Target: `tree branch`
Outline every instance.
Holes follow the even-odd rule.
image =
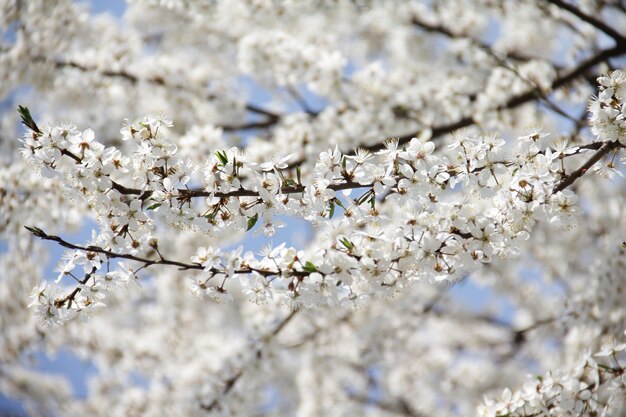
[[[570,83],[586,73],[590,69],[596,65],[612,57],[620,56],[626,53],[626,44],[620,44],[612,48],[606,49],[599,52],[595,55],[585,60],[566,74],[557,78],[552,84],[551,90],[555,90]],[[432,127],[432,132],[431,139],[435,139],[460,129],[468,127],[476,123],[473,116],[466,116],[454,122]],[[522,94],[511,98],[504,104],[494,109],[494,111],[500,111],[509,109],[513,109],[533,100],[540,98],[540,92],[538,88],[534,88]],[[419,130],[396,137],[401,145],[408,143],[412,138],[418,136],[422,130]],[[388,139],[379,143],[368,145],[363,145],[359,147],[372,151],[377,151],[384,148],[384,144]]]
[[[384,411],[409,417],[423,417],[423,415],[411,409],[406,399],[400,398],[394,401],[387,401],[370,398],[369,396],[353,393],[347,393],[348,397],[353,400],[364,405],[370,405]]]
[[[565,10],[585,22],[593,26],[615,40],[618,45],[626,45],[626,37],[625,37],[614,29],[594,17],[587,14],[573,5],[561,0],[545,0],[561,9]]]
[[[489,55],[499,60],[501,60],[493,50],[491,46],[479,40],[469,36],[458,34],[456,34],[442,25],[434,25],[421,20],[416,16],[412,16],[411,22],[413,25],[427,32],[441,34],[451,39],[468,39],[473,45]],[[506,54],[505,58],[517,61],[522,61],[526,62],[534,58],[533,57],[525,56],[514,52],[510,52]]]
[[[84,246],[71,243],[58,236],[48,234],[39,228],[35,227],[23,226],[35,236],[43,240],[47,240],[56,242],[61,246],[69,249],[103,254],[112,259],[125,259],[143,263],[145,267],[156,265],[178,266],[180,270],[206,270],[203,266],[199,264],[170,260],[163,258],[156,260],[146,258],[134,255],[114,252],[97,246],[90,245]],[[283,271],[275,271],[246,268],[234,270],[234,274],[249,274],[255,272],[265,276],[276,276],[281,275]],[[307,271],[289,270],[290,276],[307,276],[311,273]],[[221,274],[225,272],[214,267],[206,271],[215,274]]]
[[[219,198],[242,197],[259,197],[259,192],[251,190],[242,189],[228,192],[213,192],[197,189],[188,190],[184,189],[179,189],[179,192],[182,198],[209,197],[213,196]],[[374,186],[372,183],[362,184],[351,181],[348,181],[337,184],[331,184],[326,188],[336,191],[364,188],[370,188]],[[305,185],[295,185],[293,186],[284,186],[280,188],[281,194],[297,194],[305,191]]]
[[[583,61],[577,66],[565,74],[554,80],[550,90],[555,90],[572,82],[585,74],[590,69],[596,65],[610,58],[626,54],[626,44],[619,44],[611,48],[600,51],[595,55]],[[431,139],[434,140],[458,130],[474,125],[476,122],[473,116],[466,116],[455,121],[431,127]],[[525,103],[542,98],[543,92],[537,87],[524,93],[509,99],[506,103],[495,108],[494,111],[499,111],[516,108]],[[362,144],[355,147],[354,149],[362,148],[374,152],[384,149],[386,141],[393,139],[397,139],[400,145],[405,145],[413,138],[419,135],[426,127],[419,130],[397,136],[388,137],[384,140],[380,142],[372,144]],[[304,163],[306,159],[302,158],[289,164],[288,169],[293,168]]]
[[[574,171],[564,178],[561,181],[553,190],[553,194],[554,194],[565,189],[571,185],[579,178],[585,174],[592,166],[600,160],[612,150],[622,145],[616,141],[605,141],[600,147],[589,160],[588,160],[578,169]]]
[[[295,102],[298,104],[303,111],[310,115],[315,116],[317,115],[317,112],[313,111],[308,104],[304,98],[297,90],[297,89],[291,86],[287,86],[287,91]]]
[[[177,84],[173,85],[169,84],[162,78],[158,77],[141,78],[127,71],[121,70],[101,70],[83,65],[77,62],[59,59],[53,59],[52,61],[57,68],[70,68],[78,70],[82,72],[92,72],[101,74],[103,76],[123,79],[133,84],[138,84],[141,80],[158,86],[190,92],[196,92],[183,85]],[[267,120],[259,122],[252,122],[239,125],[225,125],[219,126],[225,131],[233,131],[272,127],[283,117],[279,114],[250,103],[245,103],[245,110],[267,117]],[[34,56],[32,60],[42,62],[48,62],[52,59],[44,56]],[[206,97],[210,100],[214,100],[218,97],[210,95]]]
[[[129,254],[118,253],[95,246],[84,246],[71,243],[56,235],[50,235],[46,233],[41,229],[35,227],[23,226],[35,236],[43,240],[53,241],[66,248],[76,250],[87,252],[91,252],[103,254],[110,258],[120,258],[140,262],[147,266],[156,265],[164,265],[177,266],[184,270],[191,269],[201,270],[205,269],[201,265],[195,264],[190,264],[177,261],[172,261],[164,259],[154,260]],[[249,273],[250,271],[245,272]]]

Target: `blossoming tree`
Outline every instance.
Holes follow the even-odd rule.
[[[325,1],[233,0],[229,1],[133,0],[119,20],[70,1],[6,0],[1,3],[0,92],[4,100],[0,136],[0,228],[2,235],[0,294],[0,394],[21,400],[31,415],[86,416],[345,416],[457,416],[624,415],[626,388],[626,184],[622,178],[626,152],[626,78],[626,6],[619,0]],[[34,353],[68,351],[97,367],[85,398],[76,398],[65,379],[42,372],[30,361]],[[302,243],[282,242],[272,238],[289,218],[313,226]],[[470,284],[491,296],[482,309],[462,291]],[[246,249],[254,234],[268,237],[261,252]],[[55,274],[45,259],[64,248]],[[80,231],[90,230],[90,239],[71,239]]]

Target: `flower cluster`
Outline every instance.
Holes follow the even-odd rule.
[[[313,91],[324,95],[336,90],[336,86],[340,84],[343,70],[347,62],[340,52],[318,46],[311,43],[301,41],[283,32],[277,31],[268,31],[264,33],[257,32],[241,39],[239,51],[239,65],[244,73],[254,74],[258,76],[265,77],[283,87],[295,86],[301,83],[306,83]]]
[[[626,343],[606,346],[594,355],[587,355],[570,369],[558,372],[548,372],[545,376],[541,376],[525,384],[522,389],[514,392],[508,389],[504,390],[499,400],[486,399],[484,404],[479,407],[479,415],[488,417],[505,416],[512,416],[561,415],[565,416],[582,415],[612,415],[624,402],[623,392],[624,376],[626,372],[624,365],[626,347]]]
[[[612,141],[619,141],[623,144],[626,144],[626,72],[622,70],[616,70],[607,75],[598,78],[599,88],[599,92],[598,97],[593,99],[588,107],[591,114],[590,121],[592,130],[595,135]]]
[[[0,1],[0,98],[9,105],[0,107],[0,396],[22,401],[27,414],[64,416],[259,415],[311,417],[343,415],[464,416],[479,413],[492,416],[623,415],[624,409],[625,254],[626,202],[624,187],[624,70],[601,75],[626,57],[625,8],[618,1],[414,0],[401,1],[132,0],[110,14],[73,0]],[[91,364],[85,393],[76,390],[73,360]],[[25,134],[13,109],[19,100],[41,120],[72,120],[46,126],[20,106]],[[68,376],[46,374],[45,355]],[[169,114],[175,122],[153,115],[119,124],[130,116]],[[58,269],[48,266],[59,257]]]
[[[518,139],[513,155],[504,153],[505,141],[495,135],[459,134],[448,149],[455,158],[435,154],[434,142],[413,138],[405,147],[392,140],[376,153],[361,149],[352,154],[342,153],[337,147],[321,153],[313,169],[303,176],[299,167],[289,167],[290,155],[276,157],[259,164],[248,159],[237,147],[213,152],[202,167],[179,155],[166,130],[172,124],[162,118],[145,118],[122,128],[122,139],[130,144],[128,153],[100,144],[90,129],[80,132],[70,125],[49,126],[41,130],[35,125],[23,138],[25,157],[48,174],[58,176],[98,214],[101,231],[86,248],[70,255],[60,271],[67,276],[80,265],[86,275],[82,283],[83,302],[73,300],[76,306],[89,307],[97,297],[86,294],[85,283],[92,282],[91,290],[103,282],[96,273],[110,258],[139,255],[145,266],[166,262],[152,233],[157,218],[174,227],[203,232],[210,235],[239,233],[254,228],[258,221],[266,235],[272,236],[277,226],[276,215],[296,216],[320,225],[332,219],[335,231],[323,246],[305,252],[282,246],[264,252],[261,257],[239,250],[226,253],[201,247],[189,263],[177,263],[185,268],[205,271],[191,278],[191,291],[217,300],[230,299],[230,283],[238,275],[255,301],[277,298],[292,306],[358,304],[364,299],[398,293],[414,280],[453,281],[464,276],[478,265],[514,255],[517,242],[527,239],[537,221],[546,221],[563,228],[571,227],[577,217],[576,196],[570,191],[559,188],[566,176],[562,158],[584,152],[578,147],[541,147],[537,141],[546,135],[537,131]],[[51,297],[39,297],[43,309],[55,304]],[[202,188],[192,188],[201,180]]]

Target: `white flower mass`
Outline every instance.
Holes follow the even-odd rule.
[[[0,410],[13,398],[28,416],[490,416],[625,416],[626,408],[626,180],[626,58],[626,5],[617,0],[471,0],[411,1],[129,0],[120,19],[71,0],[4,0],[0,8]],[[76,395],[70,383],[71,371],[55,376],[37,366],[37,356],[68,352],[98,370],[86,380],[86,395]],[[261,238],[266,245],[260,251],[249,248]],[[285,230],[301,238],[284,241]]]

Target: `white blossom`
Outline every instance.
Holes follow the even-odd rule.
[[[619,416],[624,414],[626,330],[626,197],[624,192],[626,71],[619,68],[626,54],[626,13],[619,1],[412,1],[134,0],[125,5],[120,18],[75,1],[8,1],[0,7],[0,189],[0,397],[19,400],[26,414],[38,416],[345,416]],[[72,392],[74,359],[87,366],[86,390],[79,396]]]

